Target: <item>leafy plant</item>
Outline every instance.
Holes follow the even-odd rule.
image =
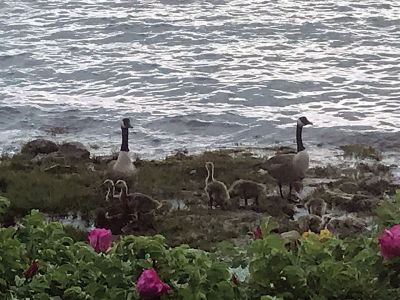
[[[396,195],[393,199],[387,200],[382,200],[379,204],[378,208],[376,210],[376,214],[379,220],[382,224],[384,226],[388,226],[396,224],[400,224],[400,191],[397,191]]]
[[[123,238],[106,253],[97,253],[85,242],[76,242],[66,234],[62,225],[56,222],[45,223],[42,215],[37,211],[32,211],[30,215],[25,217],[18,228],[0,228],[0,249],[2,256],[0,263],[0,299],[21,299],[29,297],[33,299],[88,299],[138,299],[135,282],[143,270],[154,266],[160,275],[173,289],[170,299],[234,299],[234,288],[230,281],[230,275],[226,264],[218,261],[209,254],[201,250],[191,249],[187,246],[181,246],[174,248],[170,248],[165,245],[165,239],[158,235],[153,237],[127,236]],[[24,278],[23,274],[33,260],[37,260],[39,265],[38,273],[31,278]]]

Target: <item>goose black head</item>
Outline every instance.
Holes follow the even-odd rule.
[[[121,128],[134,128],[131,125],[130,120],[129,118],[123,118],[121,122]]]
[[[312,125],[313,123],[309,121],[306,117],[303,116],[299,118],[297,122],[298,125],[302,127],[308,125]]]

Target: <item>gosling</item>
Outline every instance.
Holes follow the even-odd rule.
[[[301,233],[309,231],[309,230],[315,233],[319,233],[322,228],[323,223],[321,217],[320,217],[316,215],[307,215],[299,217],[298,221],[299,227]]]
[[[105,200],[106,202],[110,202],[115,199],[118,199],[118,195],[115,194],[115,187],[114,182],[110,179],[106,179],[103,183],[107,188],[107,192],[105,196]]]
[[[322,217],[326,212],[327,206],[326,202],[322,199],[318,198],[316,198],[308,201],[305,205],[305,206],[310,214],[316,215],[320,217]]]
[[[213,204],[219,205],[222,209],[226,209],[227,206],[230,199],[229,193],[226,186],[223,182],[215,180],[214,175],[214,164],[211,162],[206,162],[205,166],[207,171],[207,176],[205,180],[205,192],[208,198],[209,208],[212,209]]]
[[[128,193],[128,187],[126,181],[122,180],[118,180],[115,185],[120,186],[121,190],[120,195],[120,201],[125,205],[128,210],[132,211],[136,218],[136,219],[140,219],[141,214],[153,213],[159,209],[163,204],[147,195],[140,193]]]
[[[243,198],[245,202],[245,207],[249,206],[248,205],[248,199],[254,199],[256,205],[259,209],[259,199],[261,195],[266,193],[266,185],[249,180],[247,180],[239,179],[232,183],[232,184],[229,190],[229,194],[231,199],[237,197]]]

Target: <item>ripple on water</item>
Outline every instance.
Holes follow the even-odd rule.
[[[132,149],[146,156],[185,146],[189,149],[219,146],[240,142],[253,143],[293,142],[293,120],[303,113],[316,124],[304,135],[307,142],[336,144],[345,141],[362,140],[390,148],[397,144],[389,138],[397,138],[399,125],[400,21],[400,8],[395,0],[373,1],[270,1],[267,6],[265,1],[186,1],[164,0],[155,2],[140,0],[133,5],[129,0],[96,2],[85,0],[44,1],[24,0],[5,0],[0,3],[0,38],[8,42],[0,44],[0,151],[12,149],[27,139],[48,136],[47,127],[68,127],[68,133],[55,138],[95,142],[101,146],[98,151],[107,151],[119,144],[118,117],[131,116],[135,128]]]

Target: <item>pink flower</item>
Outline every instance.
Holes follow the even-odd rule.
[[[140,276],[136,284],[137,289],[140,295],[141,299],[156,299],[162,295],[167,293],[171,289],[169,285],[163,282],[162,282],[154,268],[150,268],[143,271]]]
[[[258,225],[253,232],[253,238],[254,240],[261,239],[262,239],[263,236],[262,233],[261,227]]]
[[[99,228],[95,228],[90,231],[90,232],[88,236],[89,242],[96,252],[105,252],[111,247],[112,241],[112,234],[111,230],[107,229]]]
[[[38,260],[33,260],[31,264],[27,270],[24,273],[25,278],[27,278],[28,279],[33,277],[38,271],[39,267]]]
[[[378,238],[379,243],[382,256],[387,259],[393,257],[400,256],[400,226],[398,223],[397,225],[393,225],[390,229],[385,229],[384,231]]]
[[[232,274],[231,278],[231,282],[235,284],[235,285],[239,285],[240,284],[240,280],[239,279],[236,275],[237,274]]]

